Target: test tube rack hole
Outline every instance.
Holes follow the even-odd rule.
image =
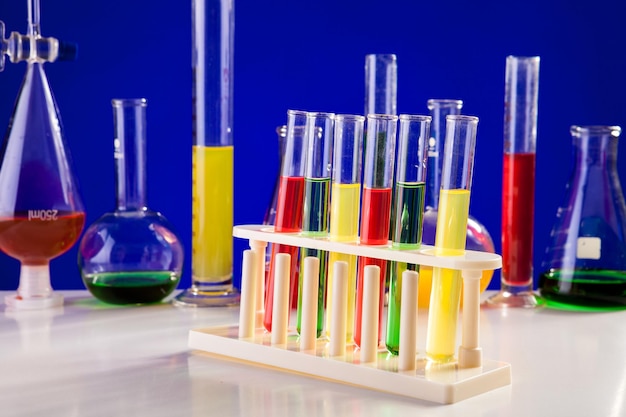
[[[511,368],[508,363],[491,360],[483,360],[478,342],[478,327],[480,303],[479,281],[482,270],[501,268],[501,256],[491,253],[468,251],[463,256],[447,257],[436,257],[432,247],[426,245],[417,250],[399,250],[384,246],[365,246],[354,243],[332,242],[325,238],[302,237],[297,233],[274,233],[273,228],[262,225],[234,226],[233,236],[249,240],[252,250],[244,252],[244,262],[242,273],[242,299],[239,325],[194,329],[189,332],[188,344],[190,348],[216,357],[248,363],[364,388],[442,404],[450,404],[506,386],[511,384]],[[422,352],[408,352],[411,359],[407,368],[406,352],[400,351],[398,356],[392,355],[383,347],[376,346],[374,358],[363,359],[364,347],[359,348],[351,343],[340,347],[342,355],[337,355],[337,339],[318,338],[305,350],[301,344],[303,337],[290,328],[273,325],[271,333],[262,326],[258,310],[259,294],[263,289],[261,279],[264,275],[264,256],[266,243],[276,243],[429,266],[461,270],[465,284],[463,304],[461,338],[458,361],[440,364],[428,361]],[[424,336],[426,331],[418,331],[418,337]],[[288,322],[289,308],[286,316],[283,321]]]

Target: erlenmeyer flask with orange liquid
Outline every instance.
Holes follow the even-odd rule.
[[[18,293],[5,296],[5,302],[9,307],[17,309],[33,309],[54,307],[63,304],[63,295],[54,293],[51,287],[49,265],[50,261],[68,251],[78,240],[85,223],[85,214],[81,198],[73,172],[70,154],[65,141],[60,115],[42,64],[58,60],[60,43],[55,38],[45,38],[40,35],[39,15],[39,0],[28,2],[28,35],[12,34],[8,42],[14,45],[6,50],[12,62],[27,61],[26,72],[0,152],[0,243],[0,250],[20,261],[21,265]]]
[[[427,166],[425,208],[423,222],[423,228],[422,243],[428,245],[434,245],[440,196],[442,170],[446,123],[446,115],[460,115],[463,104],[462,100],[450,99],[430,99],[427,104],[432,118],[428,148],[428,159]],[[470,214],[467,220],[467,229],[465,249],[479,251],[495,253],[495,247],[492,239],[486,227]],[[432,267],[422,266],[420,270],[418,306],[424,308],[429,306],[432,277]],[[486,290],[493,277],[493,270],[484,270],[480,282],[481,292]]]

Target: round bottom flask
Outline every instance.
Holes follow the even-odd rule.
[[[164,216],[147,208],[146,201],[145,147],[146,143],[145,115],[146,103],[144,99],[112,100],[115,126],[114,154],[116,165],[117,206],[114,212],[104,214],[86,230],[79,247],[78,263],[84,283],[89,291],[99,300],[113,304],[138,304],[159,302],[172,293],[180,281],[184,256],[180,239]]]

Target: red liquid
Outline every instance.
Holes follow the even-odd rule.
[[[503,201],[502,224],[502,282],[507,285],[514,286],[523,286],[532,285],[532,266],[534,205],[535,153],[518,153],[512,154],[504,153],[503,169]]]
[[[390,215],[392,191],[391,188],[375,189],[364,187],[363,191],[362,206],[362,212],[360,230],[360,243],[368,245],[383,245],[388,243],[390,220]],[[380,267],[380,284],[379,317],[378,336],[381,341],[382,333],[385,279],[387,262],[379,259],[364,257],[360,257],[358,260],[357,290],[355,304],[355,320],[353,333],[355,343],[360,347],[361,339],[361,333],[363,290],[363,278],[365,265],[376,265]]]
[[[275,232],[297,232],[301,230],[302,224],[303,203],[304,195],[304,177],[281,177],[280,180],[276,211]],[[264,327],[271,332],[273,301],[275,262],[275,255],[278,253],[286,253],[291,256],[290,271],[290,280],[289,299],[292,305],[297,304],[297,297],[298,275],[298,254],[299,248],[293,246],[278,244],[272,245],[272,253],[268,273],[265,300]]]
[[[78,239],[85,223],[85,212],[58,212],[51,210],[32,210],[30,220],[28,213],[12,217],[0,218],[0,250],[26,265],[47,265],[51,259],[55,258],[64,253],[72,247]]]

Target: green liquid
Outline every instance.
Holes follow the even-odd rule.
[[[584,310],[601,310],[626,309],[626,271],[621,271],[594,269],[586,269],[569,271],[552,269],[540,275],[539,284],[540,293],[550,307],[565,309]]]
[[[117,272],[85,275],[83,278],[86,286],[93,296],[106,303],[122,305],[131,304],[141,304],[158,302],[162,300],[171,293],[176,287],[180,279],[180,275],[169,271],[138,271],[136,272]]]

